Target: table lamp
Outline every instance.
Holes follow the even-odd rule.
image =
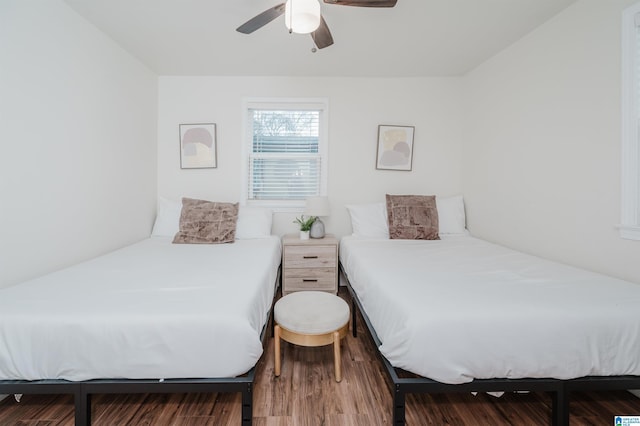
[[[325,228],[324,223],[320,220],[319,216],[329,216],[329,204],[328,197],[324,196],[314,196],[306,199],[306,203],[305,214],[308,216],[315,216],[316,218],[310,229],[310,238],[323,238],[325,235]]]

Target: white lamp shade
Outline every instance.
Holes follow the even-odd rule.
[[[306,203],[305,214],[308,216],[329,216],[329,204],[328,197],[324,196],[315,196],[306,199]]]
[[[305,34],[313,32],[319,27],[321,18],[320,5],[318,0],[287,0],[285,6],[285,22],[287,29],[293,32],[301,34]]]

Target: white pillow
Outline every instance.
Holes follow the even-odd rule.
[[[240,206],[239,208],[235,238],[238,239],[248,239],[269,237],[271,235],[272,219],[272,210],[267,208],[257,207]]]
[[[460,194],[459,196],[450,197],[446,198],[436,197],[436,205],[438,213],[439,227],[439,234],[466,234],[466,222],[463,198]]]
[[[386,203],[372,203],[368,204],[346,205],[351,217],[351,221],[353,233],[352,235],[364,238],[389,238],[388,223],[386,207]],[[462,235],[466,234],[466,220],[464,206],[463,197],[461,195],[446,198],[436,197],[436,204],[438,213],[439,225],[439,234],[448,235]]]
[[[174,237],[179,230],[179,224],[182,207],[182,201],[177,202],[168,200],[164,198],[160,197],[158,203],[158,210],[157,215],[152,232],[151,236],[167,236]]]
[[[348,209],[351,219],[353,236],[365,238],[376,238],[389,239],[386,203],[371,203],[369,204],[364,204],[348,205],[344,206]]]
[[[235,238],[240,239],[264,238],[271,235],[272,217],[272,211],[266,208],[256,207],[239,206],[238,218],[237,220]],[[173,201],[160,197],[158,205],[158,211],[155,223],[152,232],[152,236],[167,236],[174,237],[179,230],[180,217],[182,209],[182,201]]]

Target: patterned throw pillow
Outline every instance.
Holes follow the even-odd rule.
[[[188,198],[182,198],[183,205],[180,217],[179,231],[174,238],[173,243],[184,244],[212,244],[234,242],[235,238],[236,226],[238,214],[238,203],[225,203],[213,202]]]
[[[387,215],[389,228],[389,235],[391,239],[409,239],[440,240],[438,232],[439,228],[438,215],[435,196],[407,195],[392,195],[386,194]]]

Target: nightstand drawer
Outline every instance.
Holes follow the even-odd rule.
[[[317,268],[312,270],[302,269],[284,269],[284,279],[288,291],[311,290],[320,290],[335,291],[336,279],[336,272],[335,268]]]
[[[284,261],[285,269],[292,268],[317,268],[328,267],[332,268],[336,267],[336,246],[285,246],[284,251]]]
[[[324,291],[336,294],[338,290],[338,239],[328,234],[321,239],[300,240],[298,233],[283,236],[282,243],[282,294],[286,295],[296,291]]]

